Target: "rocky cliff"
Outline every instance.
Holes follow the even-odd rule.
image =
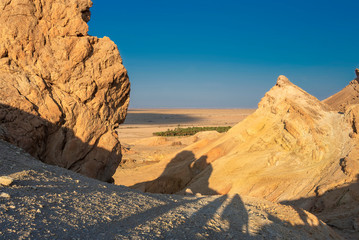
[[[125,118],[129,101],[130,86],[127,72],[123,65],[117,46],[107,37],[101,39],[89,36],[87,23],[90,19],[90,8],[93,3],[89,0],[67,0],[61,1],[49,0],[0,0],[0,125],[3,130],[2,137],[24,149],[37,158],[47,163],[58,165],[100,180],[109,181],[121,159],[121,148],[114,130]]]

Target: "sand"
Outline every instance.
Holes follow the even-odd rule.
[[[178,127],[205,126],[233,126],[255,111],[255,109],[129,109],[125,122],[121,124],[118,130],[120,142],[123,143],[128,144],[143,138],[153,137],[153,132],[164,131]]]
[[[120,141],[123,147],[123,157],[121,163],[113,177],[116,184],[131,186],[136,180],[136,178],[128,178],[128,172],[132,176],[133,171],[142,171],[138,168],[156,163],[168,158],[190,145],[204,137],[207,138],[217,137],[219,133],[215,132],[202,133],[195,136],[183,137],[157,137],[153,136],[154,132],[164,131],[178,127],[209,126],[233,126],[244,119],[249,115],[255,111],[255,109],[129,109],[125,123],[121,125],[118,130]]]

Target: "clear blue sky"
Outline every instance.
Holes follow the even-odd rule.
[[[128,71],[131,83],[131,108],[254,108],[267,91],[275,84],[277,76],[281,74],[286,75],[291,81],[318,98],[323,99],[342,89],[355,77],[354,69],[359,66],[359,0],[323,1],[319,0],[287,1],[195,0],[131,0],[123,1],[117,0],[107,1],[93,0],[94,4],[91,9],[90,34],[98,37],[109,36],[118,46],[125,66]]]

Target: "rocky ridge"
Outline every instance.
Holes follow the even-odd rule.
[[[114,130],[125,118],[129,101],[130,86],[126,69],[124,67],[117,47],[108,37],[100,38],[89,36],[87,23],[90,19],[90,8],[93,3],[89,0],[46,1],[42,0],[1,0],[0,5],[0,93],[0,137],[24,149],[40,160],[66,168],[103,181],[110,181],[112,176],[121,160],[121,147]]]

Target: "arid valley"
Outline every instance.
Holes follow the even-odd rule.
[[[0,239],[304,239],[359,239],[359,73],[357,55],[351,48],[358,47],[346,35],[354,7],[347,5],[345,10],[326,2],[326,11],[335,13],[319,17],[305,4],[284,3],[280,5],[227,0],[220,5],[201,0],[180,3],[140,1],[111,1],[104,3],[87,0],[0,0]],[[322,26],[335,17],[329,32]],[[310,2],[312,8],[323,7]],[[117,40],[104,36],[105,32]],[[256,106],[248,109],[240,106]]]

